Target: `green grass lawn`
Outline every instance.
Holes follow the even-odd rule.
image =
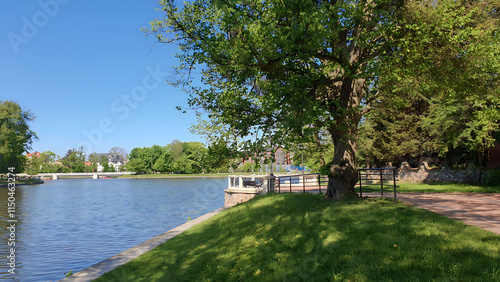
[[[104,275],[95,281],[225,281],[229,280],[296,281],[306,280],[313,281],[337,280],[370,281],[447,281],[451,280],[466,281],[500,281],[500,236],[430,212],[386,199],[373,198],[336,201],[317,194],[269,194],[252,199],[248,202],[226,210],[134,260]]]
[[[473,185],[469,184],[461,183],[397,183],[397,191],[403,193],[500,193],[500,186]],[[380,192],[380,184],[374,184],[372,185],[363,185],[363,192]],[[393,191],[392,183],[388,184],[384,184],[384,193],[389,193]],[[359,194],[359,189],[357,186],[356,190]]]

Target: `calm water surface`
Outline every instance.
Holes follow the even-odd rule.
[[[56,281],[65,277],[64,273],[71,271],[76,272],[130,248],[188,221],[189,216],[193,219],[223,206],[224,202],[224,190],[227,186],[227,178],[195,178],[189,179],[65,179],[46,182],[42,185],[16,187],[16,258],[16,276],[8,274],[7,258],[9,251],[8,241],[10,233],[7,229],[8,223],[7,203],[8,193],[7,188],[0,188],[0,271],[0,278],[12,281]]]

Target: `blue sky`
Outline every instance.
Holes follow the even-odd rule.
[[[40,139],[33,144],[33,151],[52,151],[61,156],[69,149],[84,145],[88,154],[95,152],[107,152],[113,146],[123,147],[129,151],[135,147],[148,147],[155,144],[166,145],[176,138],[182,141],[203,141],[203,137],[189,133],[189,127],[197,121],[194,112],[183,113],[175,109],[176,106],[186,106],[188,95],[180,89],[169,85],[166,81],[173,78],[173,66],[178,64],[173,54],[178,52],[176,45],[155,44],[155,37],[145,35],[140,28],[148,26],[150,21],[163,16],[161,12],[156,10],[159,6],[155,0],[102,1],[92,0],[83,1],[71,0],[41,0],[35,1],[1,0],[0,8],[0,100],[12,100],[19,103],[23,109],[31,111],[37,118],[30,124]]]

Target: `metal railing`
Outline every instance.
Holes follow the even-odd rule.
[[[283,175],[281,176],[277,175],[271,177],[269,191],[280,193],[292,192],[313,193],[317,192],[322,193],[322,189],[325,190],[327,181],[327,179],[325,183],[324,177],[317,173],[307,174]]]
[[[269,175],[260,175],[238,176],[234,175],[228,177],[228,188],[262,188],[264,192],[286,193],[291,192],[314,193],[318,192],[321,193],[326,190],[328,182],[328,176],[321,175],[318,173],[313,173],[309,174],[277,175],[267,176]],[[374,168],[358,169],[358,181],[355,188],[359,188],[359,195],[363,197],[363,188],[373,191],[375,185],[380,185],[380,194],[384,197],[384,186],[391,186],[393,189],[395,202],[397,200],[396,181],[397,173],[397,169],[393,167],[385,168]]]
[[[237,175],[232,175],[228,177],[228,188],[261,188],[264,184],[266,176],[252,175],[245,176]]]
[[[382,198],[384,194],[384,181],[386,184],[392,182],[393,191],[394,195],[394,200],[397,201],[396,181],[397,173],[397,169],[394,167],[388,167],[386,168],[374,168],[358,169],[358,184],[355,186],[359,187],[360,196],[362,197],[363,193],[363,183],[366,186],[370,185],[374,185],[374,183],[378,181],[378,184],[380,184],[380,191]]]

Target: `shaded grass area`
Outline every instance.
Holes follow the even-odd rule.
[[[492,281],[500,279],[500,236],[424,210],[378,198],[344,200],[340,201],[328,200],[317,194],[289,194],[270,194],[254,198],[248,202],[226,210],[134,260],[104,275],[95,281],[196,281],[257,280],[267,281],[286,280],[294,281],[307,280],[315,281],[332,280],[379,281],[451,280],[474,281]]]
[[[463,183],[397,183],[397,192],[406,193],[500,193],[500,185],[496,186],[480,185],[474,185]],[[362,185],[363,192],[380,192],[380,184],[372,184],[370,185]],[[388,184],[384,184],[384,193],[391,193],[393,189],[392,183]],[[357,186],[356,190],[359,194],[359,189]]]

